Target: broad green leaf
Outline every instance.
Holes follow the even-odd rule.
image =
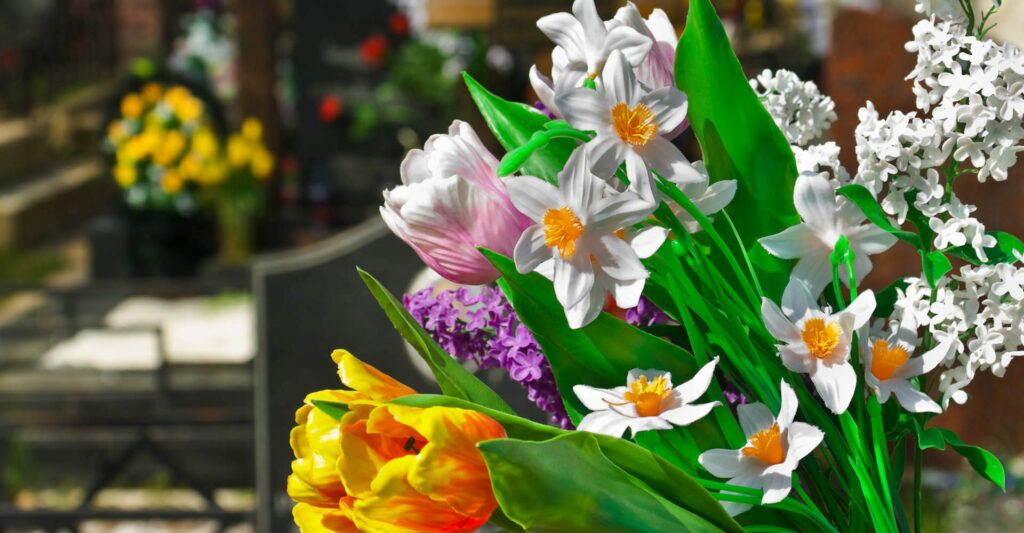
[[[1017,237],[1009,233],[999,231],[987,232],[997,240],[995,247],[985,248],[985,252],[987,256],[987,261],[980,261],[972,246],[963,246],[950,249],[947,252],[974,265],[987,264],[1008,263],[1016,261],[1016,257],[1013,252],[1024,253],[1024,243]]]
[[[951,270],[952,266],[948,258],[940,251],[925,252],[921,251],[923,273],[926,280],[932,288],[936,287],[939,280]]]
[[[491,131],[506,150],[512,151],[526,144],[535,132],[546,130],[551,119],[537,110],[524,104],[505,100],[495,95],[482,86],[465,72],[463,76],[470,94]],[[521,169],[524,174],[538,177],[557,184],[557,175],[563,168],[569,156],[578,145],[576,141],[564,138],[550,140],[545,147],[538,150],[522,165]]]
[[[357,269],[359,274],[395,328],[407,342],[414,347],[428,365],[442,390],[445,394],[461,398],[501,411],[513,414],[515,413],[500,396],[467,370],[441,348],[404,308],[398,300],[371,275],[361,269]]]
[[[624,385],[628,372],[635,368],[664,370],[672,373],[674,382],[678,384],[692,377],[700,367],[692,354],[669,342],[644,332],[606,313],[602,313],[595,321],[583,328],[573,330],[569,327],[562,308],[555,298],[551,282],[537,273],[519,274],[511,260],[488,250],[481,250],[502,275],[499,285],[515,309],[520,320],[526,325],[542,348],[550,365],[567,411],[573,422],[577,424],[588,411],[571,390],[579,383],[606,389]],[[694,441],[704,449],[712,447],[726,447],[726,439],[711,415],[688,426],[674,430],[688,432]],[[691,443],[683,455],[692,459],[697,449]],[[666,445],[658,438],[657,447]]]
[[[892,224],[869,190],[860,184],[851,184],[839,188],[837,192],[851,201],[862,211],[866,218],[880,228],[901,240],[905,241],[919,250],[923,248],[920,237],[915,233],[899,229]]]
[[[507,439],[486,441],[478,444],[487,464],[496,498],[507,516],[527,530],[570,531],[635,531],[639,528],[652,531],[741,531],[740,526],[725,514],[724,509],[689,477],[640,448],[623,441],[608,451],[599,442],[599,436],[584,432],[573,432],[547,441],[535,442]],[[669,489],[685,501],[702,500],[689,508],[682,507],[659,493]],[[664,485],[656,488],[620,466],[616,461],[626,461],[641,475]]]
[[[915,421],[915,431],[917,432],[919,448],[923,450],[933,448],[942,451],[947,445],[960,455],[965,458],[974,470],[980,475],[1005,491],[1005,471],[1003,466],[996,456],[983,448],[963,443],[955,433],[948,429],[935,427],[923,429]]]
[[[718,507],[717,501],[689,476],[658,456],[626,440],[600,435],[593,435],[606,457],[617,466],[644,483],[663,497],[682,507],[690,509],[714,509]],[[509,438],[524,441],[546,441],[553,438],[574,433],[569,431],[541,424],[513,415],[491,409],[449,396],[419,394],[394,399],[389,403],[418,407],[443,406],[474,410],[491,417],[504,427]],[[731,520],[715,511],[709,511],[710,519],[725,529],[732,527]],[[643,434],[660,434],[665,432],[643,432]]]
[[[704,160],[713,181],[735,179],[738,183],[736,197],[726,210],[733,219],[744,242],[751,246],[761,237],[774,234],[799,222],[792,199],[792,193],[797,173],[795,160],[789,144],[750,86],[719,19],[709,0],[692,0],[690,4],[686,25],[677,49],[675,72],[677,84],[688,96],[688,114],[691,124],[704,152]],[[781,294],[784,282],[762,280],[765,290],[775,298]]]
[[[348,405],[340,403],[313,399],[311,402],[313,406],[326,414],[335,420],[339,422],[345,414],[349,412]]]

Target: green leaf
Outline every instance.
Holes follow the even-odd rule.
[[[726,209],[745,243],[754,244],[758,238],[773,234],[799,222],[792,199],[792,193],[797,174],[796,162],[789,144],[750,86],[719,19],[709,0],[692,0],[690,4],[687,21],[677,49],[675,76],[678,87],[688,94],[688,116],[704,153],[704,163],[714,181],[736,179],[738,183],[736,197]],[[784,286],[772,281],[763,284],[771,296],[779,296]]]
[[[948,445],[957,453],[966,459],[973,469],[980,475],[1005,491],[1005,471],[1003,466],[996,456],[983,448],[963,443],[953,431],[943,428],[935,427],[924,429],[915,420],[915,430],[917,434],[918,445],[920,449],[937,449],[941,451]]]
[[[550,440],[535,442],[507,439],[490,440],[478,444],[487,464],[496,498],[507,516],[527,530],[572,531],[636,531],[638,527],[653,531],[743,531],[740,527],[708,493],[689,477],[642,449],[625,441],[605,438],[586,432],[572,432]],[[605,448],[598,441],[610,441],[622,443]],[[669,495],[690,505],[685,507],[669,499]],[[625,462],[629,467],[622,468],[618,462]]]
[[[349,412],[348,406],[345,404],[314,399],[311,402],[315,407],[337,421],[340,421],[345,414]]]
[[[662,496],[685,508],[713,508],[718,505],[712,496],[684,472],[678,469],[656,455],[646,451],[626,440],[600,435],[593,435],[603,452],[614,463],[632,476],[644,482]],[[539,423],[448,396],[419,394],[394,399],[389,403],[418,407],[446,406],[477,411],[492,418],[504,427],[509,438],[524,441],[545,441],[561,436],[575,433]],[[713,512],[715,522],[727,529],[732,524],[724,517]],[[645,432],[644,435],[664,432]]]
[[[428,365],[442,390],[445,394],[468,400],[507,413],[515,413],[500,396],[462,366],[451,356],[442,349],[405,309],[398,300],[371,275],[361,269],[357,269],[359,274],[395,328],[407,342],[414,347]]]
[[[892,224],[869,190],[863,186],[856,183],[838,188],[837,192],[851,201],[861,210],[868,220],[885,231],[919,249],[923,249],[920,237],[915,233],[899,229]]]
[[[470,94],[488,126],[503,147],[511,152],[528,143],[535,132],[547,130],[551,119],[534,108],[521,103],[504,100],[487,90],[468,74],[464,72],[463,76]],[[564,138],[550,139],[544,147],[532,152],[532,156],[520,166],[524,174],[541,178],[553,183],[557,183],[557,175],[564,167],[566,161],[578,144],[573,140]],[[561,125],[555,125],[556,130]]]
[[[952,265],[947,257],[940,251],[925,252],[919,251],[922,258],[922,265],[924,277],[932,288],[935,288],[940,279],[948,273],[952,269]]]
[[[985,252],[987,256],[988,261],[980,261],[972,246],[964,246],[953,248],[946,251],[948,253],[975,265],[986,264],[1009,263],[1016,261],[1016,257],[1013,252],[1024,253],[1024,243],[1017,237],[1009,233],[999,231],[987,232],[997,240],[995,247],[985,248]]]

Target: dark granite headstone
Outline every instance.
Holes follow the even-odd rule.
[[[307,393],[325,388],[341,388],[330,354],[333,349],[343,348],[420,392],[437,392],[438,388],[413,366],[402,341],[356,272],[357,265],[370,273],[399,298],[424,265],[410,248],[390,233],[379,219],[373,219],[309,249],[256,260],[253,266],[253,287],[257,308],[258,352],[255,367],[255,405],[258,506],[257,531],[285,531],[291,526],[291,503],[285,491],[292,455],[289,445],[289,433],[294,424],[294,413]],[[494,383],[496,375],[490,374],[485,379],[521,414],[539,420],[545,418],[528,400],[520,387],[506,378]]]
[[[398,164],[404,151],[393,135],[379,135],[362,142],[354,142],[348,133],[355,104],[370,97],[385,73],[381,70],[367,65],[360,55],[360,45],[369,37],[387,32],[387,17],[395,11],[393,4],[382,0],[366,2],[327,0],[300,0],[294,5],[294,64],[297,87],[296,128],[303,133],[296,138],[296,151],[310,198],[314,202],[326,202],[333,207],[333,218],[340,223],[353,223],[363,219],[368,213],[364,207],[375,205],[380,199],[380,190],[398,182]],[[326,98],[338,99],[341,115],[330,120],[321,117],[321,106]]]

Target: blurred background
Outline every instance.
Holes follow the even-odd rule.
[[[457,117],[469,121],[499,154],[461,82],[463,70],[504,98],[534,103],[527,75],[532,63],[549,72],[551,45],[534,25],[541,15],[570,9],[566,0],[0,0],[0,531],[286,531],[292,526],[285,482],[292,456],[287,439],[294,413],[306,392],[339,385],[329,351],[344,347],[423,392],[435,389],[356,276],[356,265],[374,274],[396,295],[431,284],[416,256],[379,222],[381,191],[398,183],[401,157]],[[834,98],[839,118],[831,131],[849,169],[854,169],[853,135],[859,108],[870,99],[882,114],[915,107],[907,76],[916,59],[903,48],[917,19],[912,0],[715,0],[735,48],[751,78],[764,69],[789,68]],[[952,408],[937,421],[1001,456],[1008,468],[1007,497],[1000,496],[953,455],[926,455],[930,530],[1006,531],[1023,525],[1024,423],[1014,405],[1024,374],[1022,363],[997,383],[987,373],[971,386],[972,401]],[[1023,234],[1024,170],[1015,179],[971,187],[961,195],[979,206],[987,227]],[[868,284],[919,273],[918,258],[897,246],[877,262]],[[1024,4],[1006,0],[991,38],[1024,46]],[[523,413],[543,419],[516,385],[491,373],[485,377]],[[637,1],[642,13],[661,7],[682,30],[686,0]],[[597,0],[604,19],[624,2]],[[679,141],[692,155],[700,152],[685,133]]]

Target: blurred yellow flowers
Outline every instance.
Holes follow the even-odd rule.
[[[296,426],[290,436],[295,457],[288,483],[288,493],[297,503],[293,511],[295,521],[302,531],[472,531],[484,524],[497,506],[482,456],[476,448],[477,442],[506,436],[501,424],[475,411],[440,406],[423,408],[386,404],[391,400],[416,392],[342,349],[333,352],[342,382],[352,390],[327,390],[311,393],[296,414]]]

